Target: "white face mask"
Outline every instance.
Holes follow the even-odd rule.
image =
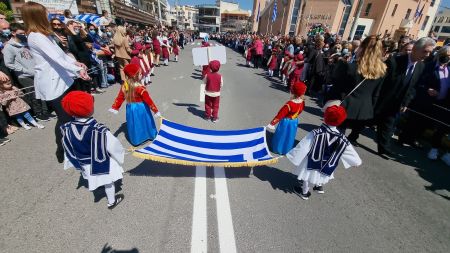
[[[324,53],[325,52],[329,50],[329,48],[323,48]]]

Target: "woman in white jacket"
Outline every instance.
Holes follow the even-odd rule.
[[[21,8],[22,17],[27,28],[28,40],[28,44],[31,52],[36,62],[34,84],[37,99],[49,101],[57,114],[58,120],[55,127],[55,131],[57,148],[56,155],[59,163],[64,162],[64,151],[61,143],[62,137],[60,126],[72,119],[62,108],[61,101],[63,98],[72,88],[75,78],[81,78],[86,81],[90,79],[86,71],[86,66],[70,57],[61,50],[52,37],[53,32],[49,23],[47,10],[43,5],[33,2],[27,2]]]

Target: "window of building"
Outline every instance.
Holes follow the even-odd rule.
[[[444,17],[440,17],[438,23],[442,23],[444,19]]]
[[[426,27],[429,19],[429,16],[426,16],[422,25],[421,30],[425,30]]]
[[[293,7],[292,14],[291,23],[289,29],[289,34],[292,35],[296,34],[297,30],[296,32],[298,18],[298,14],[301,6],[301,0],[295,0],[294,5],[294,9]],[[284,30],[283,28],[280,29]]]
[[[412,10],[410,9],[408,9],[406,15],[405,14],[405,19],[409,19],[410,15]]]
[[[368,3],[366,7],[365,14],[365,16],[368,16],[370,12],[372,5],[372,3]]]
[[[339,31],[339,35],[343,35],[344,32],[348,21],[351,9],[352,9],[350,5],[349,6],[345,6],[344,13],[341,25]]]
[[[430,7],[433,7],[435,3],[435,0],[431,0],[430,5]]]
[[[364,25],[358,25],[357,27],[353,38],[361,38],[364,33],[366,26]]]
[[[450,33],[450,26],[443,26],[440,32],[443,33]]]
[[[391,16],[394,16],[396,12],[398,5],[399,4],[395,4],[394,8],[392,12]]]
[[[433,30],[435,32],[439,32],[440,28],[440,26],[435,26]]]

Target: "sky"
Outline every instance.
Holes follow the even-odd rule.
[[[450,0],[442,0],[441,3],[442,4],[439,6],[443,7],[441,6],[449,7],[450,9]]]
[[[215,4],[216,2],[216,0],[178,0],[178,4],[181,5],[189,5],[208,4]],[[253,0],[231,0],[231,2],[238,2],[241,9],[246,10],[252,10],[253,6]],[[172,6],[174,5],[175,1],[176,0],[169,0],[169,4]],[[450,0],[445,0],[448,1],[450,2]]]

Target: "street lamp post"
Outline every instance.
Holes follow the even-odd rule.
[[[161,11],[161,9],[160,0],[158,0],[158,12],[160,25],[162,26]]]

